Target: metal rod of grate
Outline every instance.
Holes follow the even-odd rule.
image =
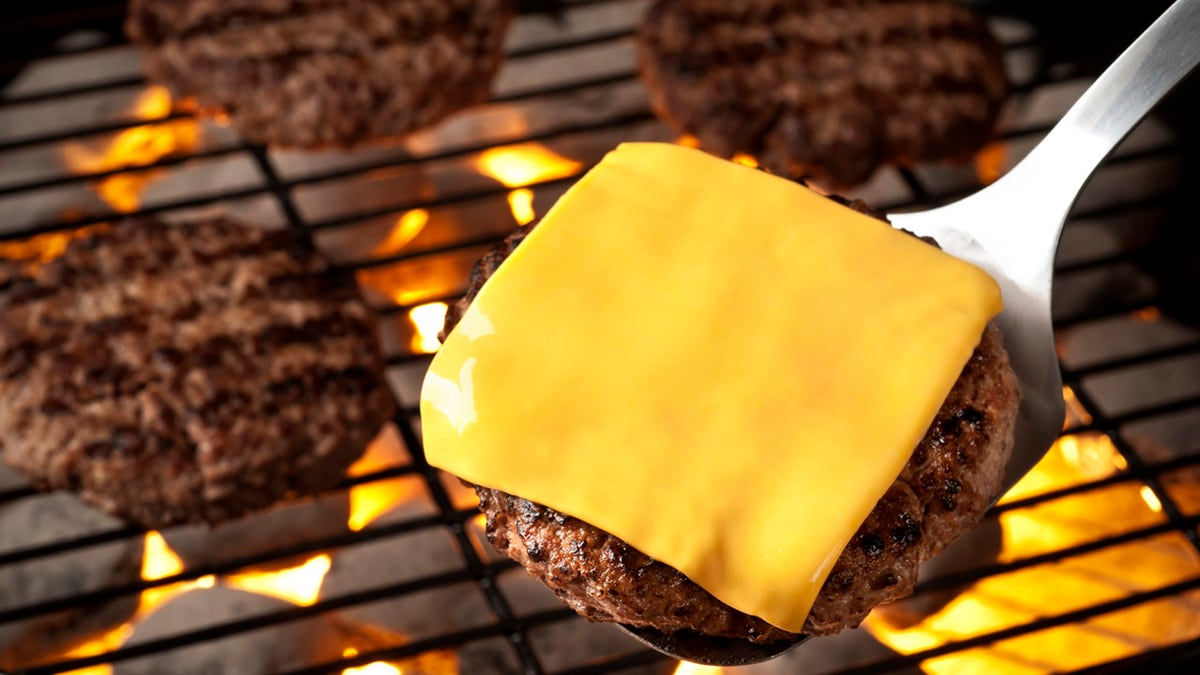
[[[567,608],[524,614],[516,612],[496,581],[514,562],[489,562],[478,554],[466,526],[476,511],[456,507],[438,472],[423,461],[417,408],[403,400],[393,421],[412,458],[410,462],[346,480],[341,489],[404,476],[418,477],[435,502],[435,514],[339,535],[317,538],[212,565],[198,565],[163,578],[116,585],[69,597],[0,611],[0,624],[123,598],[135,598],[143,591],[307,554],[332,551],[434,528],[448,528],[457,544],[461,565],[456,569],[271,613],[119,648],[96,655],[66,659],[18,670],[29,675],[60,672],[123,661],[456,583],[473,582],[485,598],[492,618],[486,625],[446,633],[293,671],[292,675],[335,673],[376,661],[396,660],[498,637],[509,643],[524,674],[550,673],[531,646],[530,631],[574,617]],[[1187,514],[1162,479],[1179,470],[1200,468],[1200,448],[1163,462],[1144,457],[1124,433],[1128,424],[1200,408],[1200,396],[1187,396],[1110,414],[1089,395],[1085,381],[1097,375],[1157,364],[1200,353],[1199,340],[1064,368],[1064,381],[1075,393],[1088,420],[1069,429],[1070,434],[1094,432],[1107,436],[1128,465],[1128,470],[1000,504],[988,514],[990,519],[1127,484],[1147,487],[1162,506],[1162,522],[1025,557],[980,566],[918,585],[917,597],[1166,534],[1180,534],[1200,554],[1200,516]],[[378,170],[472,157],[495,146],[545,141],[654,123],[649,107],[601,119],[561,124],[482,143],[467,143],[398,159],[372,160],[292,178],[281,172],[268,149],[240,142],[194,153],[169,155],[144,166],[41,178],[0,186],[0,198],[69,185],[84,185],[110,176],[174,168],[196,160],[247,156],[260,173],[262,184],[161,203],[127,215],[150,215],[269,194],[290,228],[310,234],[344,228],[380,216],[505,198],[506,186],[475,189],[319,219],[306,218],[294,195],[299,188],[361,177]],[[1091,619],[1200,588],[1200,576],[1192,577],[1016,625],[854,667],[848,673],[900,672],[927,660]],[[0,568],[145,535],[139,528],[122,527],[66,540],[0,553]],[[500,102],[529,102],[582,92],[601,91],[637,79],[633,70],[522,89],[497,97]],[[501,237],[481,235],[387,255],[345,262],[353,270],[379,268],[454,252],[484,250]],[[131,129],[148,122],[131,118],[0,141],[0,154]],[[140,78],[121,78],[0,99],[0,110],[145,85]],[[877,206],[886,210],[918,207],[955,198],[963,192],[938,190],[917,170],[898,171],[908,197]],[[606,29],[586,36],[513,50],[509,58],[516,60],[626,40],[628,29]],[[1060,317],[1056,325],[1062,329],[1155,307],[1155,296],[1110,303],[1100,308]],[[1167,195],[1143,195],[1075,213],[1069,228],[1090,220],[1163,206]],[[553,672],[574,675],[610,673],[665,660],[658,653],[644,651]],[[121,215],[100,212],[77,220],[43,220],[0,234],[3,241],[109,221]],[[1140,253],[1135,250],[1059,265],[1057,272],[1061,279],[1130,262]],[[1116,158],[1112,165],[1178,155],[1181,149],[1169,144]],[[1004,142],[1031,142],[1045,133],[1047,124],[1007,130]],[[388,366],[423,367],[429,355],[404,352],[388,355]],[[588,167],[582,166],[570,176],[533,182],[526,187],[535,190],[566,186]],[[1196,651],[1192,641],[1153,652],[1164,661]],[[0,507],[33,494],[28,487],[0,491]],[[381,317],[406,313],[416,303],[378,306]],[[1057,76],[1046,74],[1020,88],[1027,93],[1054,83]],[[178,110],[152,124],[192,118],[188,112]],[[571,6],[601,5],[614,0],[588,0]],[[453,300],[459,293],[446,293],[425,300]]]

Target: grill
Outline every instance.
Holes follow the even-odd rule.
[[[124,3],[44,2],[3,24],[0,103],[0,255],[47,258],[74,233],[134,213],[184,219],[219,208],[266,226],[295,228],[356,274],[379,315],[399,412],[335,494],[281,507],[212,532],[195,528],[149,533],[94,514],[61,497],[45,497],[0,472],[0,668],[15,673],[206,672],[369,673],[702,673],[646,649],[609,626],[586,623],[487,546],[471,492],[423,462],[416,395],[445,305],[461,294],[472,262],[514,227],[544,212],[571,182],[620,140],[677,140],[651,113],[636,74],[629,36],[645,0],[526,2],[508,40],[508,60],[492,101],[405,141],[355,151],[289,152],[247,144],[217,120],[196,120],[185,101],[171,101],[139,76],[137,54],[118,34]],[[1063,437],[1033,474],[992,510],[984,524],[927,569],[913,599],[876,613],[858,630],[807,644],[779,660],[727,673],[1048,672],[1119,673],[1200,660],[1200,404],[1200,257],[1186,200],[1200,184],[1194,127],[1199,86],[1185,86],[1121,146],[1082,196],[1067,226],[1057,266],[1054,314],[1069,409]],[[1098,18],[1082,3],[977,2],[1003,40],[1016,88],[998,138],[969,165],[887,169],[852,194],[884,210],[918,208],[963,195],[1010,166],[1038,141],[1094,76],[1162,7],[1123,8]],[[1077,16],[1090,16],[1085,34],[1074,28]]]

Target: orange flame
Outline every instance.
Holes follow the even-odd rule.
[[[533,192],[524,187],[533,183],[571,176],[577,173],[583,164],[561,156],[540,144],[532,142],[488,149],[481,154],[476,162],[477,168],[480,172],[495,179],[507,187],[516,189],[508,195],[508,199],[514,218],[521,225],[526,225],[537,217],[532,206]]]
[[[325,576],[331,567],[331,557],[326,554],[320,554],[295,567],[271,572],[234,574],[222,579],[222,583],[230,587],[278,598],[299,606],[310,606],[317,601],[321,585]]]
[[[416,209],[404,213],[400,216],[386,238],[372,249],[371,255],[377,257],[384,257],[396,254],[423,230],[429,221],[430,215],[428,211],[423,209]]]
[[[696,664],[691,662],[681,661],[672,675],[720,675],[725,671],[720,667]]]
[[[973,162],[977,178],[982,185],[988,185],[999,179],[1004,174],[1004,168],[1008,158],[1008,148],[1003,142],[994,142],[988,144],[976,153]]]
[[[1182,580],[1194,574],[1194,561],[1188,543],[1180,537],[1161,536],[1109,547],[1052,563],[983,578],[932,613],[922,617],[906,616],[905,603],[873,612],[864,624],[870,633],[886,645],[905,655],[1043,618],[1050,611],[1067,612]],[[967,672],[1015,674],[1070,671],[1132,655],[1149,648],[1194,638],[1200,630],[1200,613],[1193,602],[1171,598],[980,647],[922,661],[921,670],[936,675]],[[1103,495],[1081,494],[1001,513],[1002,543],[998,559],[1002,562],[1018,560],[1162,522],[1161,503],[1150,487],[1131,482],[1105,487]],[[1100,433],[1064,436],[1002,502],[1111,475],[1120,467],[1120,456],[1110,438]]]
[[[731,159],[733,162],[756,169],[759,165],[758,161],[751,155],[743,153],[736,153]]]
[[[97,224],[66,231],[46,233],[22,240],[0,242],[0,258],[23,261],[32,265],[39,265],[50,261],[62,255],[68,244],[72,241],[103,230],[107,225]]]
[[[366,482],[352,487],[349,492],[350,514],[347,525],[352,531],[359,531],[395,506],[413,498],[417,489],[411,479],[393,478]],[[373,440],[361,458],[348,469],[349,476],[362,476],[394,466],[408,458],[401,442],[394,432],[383,432]]]
[[[448,306],[445,302],[434,302],[416,306],[409,311],[409,319],[416,331],[412,344],[412,349],[417,353],[435,353],[441,345],[438,335],[444,324]]]
[[[200,132],[198,124],[189,118],[134,127],[121,132],[102,150],[98,151],[79,143],[67,143],[63,148],[64,161],[71,170],[81,173],[99,173],[149,165],[165,156],[193,150],[199,142]],[[117,212],[127,213],[139,209],[141,192],[146,185],[160,177],[160,171],[144,171],[132,173],[121,173],[100,180],[95,188],[99,196]],[[134,105],[133,113],[140,120],[160,120],[168,116],[173,108],[170,93],[164,87],[152,86],[140,95]]]

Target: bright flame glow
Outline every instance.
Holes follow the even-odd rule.
[[[62,154],[69,169],[80,173],[99,173],[149,165],[168,155],[193,150],[199,142],[200,134],[199,126],[193,119],[181,119],[135,127],[122,131],[103,149],[98,151],[84,144],[71,142],[64,145]],[[125,213],[137,210],[140,204],[140,194],[144,187],[162,174],[158,171],[143,171],[134,173],[122,173],[101,179],[95,187],[98,195],[116,211]],[[137,119],[149,121],[160,120],[168,116],[172,108],[171,96],[165,87],[153,86],[142,93],[134,103],[133,113]]]
[[[678,145],[689,148],[696,149],[700,148],[700,142],[698,138],[691,135],[686,134],[679,137],[675,142]]]
[[[178,574],[184,570],[181,560],[169,547],[158,532],[150,531],[145,535],[143,564],[141,574],[142,580],[153,581]],[[211,574],[192,581],[186,581],[145,589],[141,596],[135,620],[140,620],[171,598],[193,588],[208,588],[214,585],[215,579]]]
[[[672,675],[720,675],[724,672],[722,667],[702,665],[689,662],[681,661]]]
[[[401,669],[385,662],[374,662],[364,666],[348,668],[343,671],[343,675],[402,675]]]
[[[1157,513],[1162,512],[1163,506],[1161,501],[1150,486],[1146,485],[1142,485],[1139,491],[1141,497],[1151,510]]]
[[[102,224],[97,224],[71,230],[41,234],[24,240],[0,242],[0,258],[12,260],[25,261],[32,265],[39,265],[50,261],[62,255],[70,241],[107,229],[108,225]]]
[[[395,506],[416,497],[420,489],[414,479],[401,477],[381,480],[372,480],[354,486],[349,490],[350,512],[348,527],[354,531],[359,531]],[[358,477],[396,466],[406,461],[408,457],[394,431],[389,433],[385,431],[375,438],[364,453],[347,471],[350,476]]]
[[[541,144],[530,142],[514,145],[487,149],[477,159],[477,167],[480,172],[495,179],[508,188],[518,188],[507,196],[514,219],[522,226],[537,218],[532,206],[533,192],[523,188],[534,183],[572,176],[582,168],[582,163],[560,156]]]
[[[1094,605],[1191,578],[1195,573],[1195,557],[1187,541],[1175,533],[1145,538],[1081,554],[1055,562],[985,577],[943,605],[900,603],[874,611],[864,624],[874,637],[905,655]],[[1027,674],[1072,671],[1200,636],[1200,592],[1192,592],[923,661],[920,669],[934,675],[965,673]],[[1146,485],[1122,483],[999,514],[1003,542],[996,561],[1006,563],[1101,539],[1163,522],[1157,497]],[[1119,453],[1108,435],[1091,433],[1064,436],[1029,474],[1002,501],[1058,489],[1113,474]]]
[[[1068,429],[1078,424],[1088,425],[1092,423],[1093,419],[1091,415],[1079,400],[1077,395],[1073,389],[1068,386],[1063,386],[1063,396],[1066,407],[1066,414],[1063,429]]]
[[[524,187],[532,183],[570,176],[576,173],[583,165],[579,162],[560,156],[544,146],[531,142],[521,144],[494,148],[484,151],[477,161],[478,169],[484,174],[494,178],[507,187],[514,188]]]
[[[430,218],[429,212],[424,209],[415,209],[404,213],[398,219],[386,238],[372,249],[371,256],[384,257],[396,254],[423,230]]]
[[[732,157],[732,161],[739,164],[753,168],[759,167],[759,164],[753,156],[743,153],[737,153]]]
[[[533,207],[533,201],[534,195],[532,191],[526,188],[520,188],[510,192],[507,199],[512,213],[518,225],[524,226],[536,219],[536,213]]]
[[[411,309],[409,313],[409,318],[415,329],[416,333],[413,339],[412,348],[416,353],[435,353],[441,345],[438,335],[444,324],[448,306],[445,302],[434,302],[419,305]]]
[[[977,178],[982,185],[988,185],[995,182],[1003,175],[1008,156],[1008,147],[1002,142],[993,142],[985,146],[975,154],[973,163]]]
[[[295,567],[271,572],[256,572],[235,574],[222,579],[224,585],[235,588],[282,599],[298,606],[310,606],[317,601],[322,582],[331,566],[331,557],[326,554],[320,554]]]

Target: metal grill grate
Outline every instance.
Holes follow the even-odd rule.
[[[422,461],[415,393],[429,356],[417,347],[413,310],[461,295],[471,263],[514,227],[515,191],[540,214],[573,180],[619,140],[674,139],[653,117],[636,76],[629,38],[645,0],[578,0],[551,4],[552,14],[526,8],[510,35],[509,58],[494,100],[406,143],[352,152],[291,153],[247,144],[226,128],[204,122],[203,141],[139,163],[96,163],[71,170],[62,161],[66,147],[82,145],[102,153],[122,132],[194,122],[185,105],[142,120],[130,113],[144,87],[134,51],[111,32],[122,16],[123,3],[92,5],[82,11],[54,1],[42,13],[3,22],[0,77],[11,79],[0,95],[0,240],[10,241],[112,221],[122,216],[96,197],[109,179],[146,177],[127,213],[187,216],[218,206],[266,225],[296,228],[358,274],[380,313],[391,381],[401,404],[388,443],[407,452],[346,480],[336,499],[363,487],[392,485],[413,495],[412,508],[359,529],[303,527],[304,536],[196,564],[147,581],[135,575],[21,604],[0,607],[0,664],[21,673],[108,672],[149,657],[333,616],[378,616],[362,611],[452,589],[469,615],[452,627],[390,632],[367,647],[289,671],[292,675],[341,672],[381,661],[402,664],[403,672],[667,673],[676,665],[599,625],[588,624],[525,583],[520,571],[485,545],[470,495]],[[813,642],[779,661],[743,672],[998,672],[1126,672],[1195,660],[1200,645],[1200,331],[1195,323],[1196,255],[1184,206],[1200,159],[1186,121],[1197,113],[1193,85],[1133,134],[1093,181],[1068,224],[1057,270],[1056,321],[1071,409],[1065,436],[1038,475],[994,509],[974,540],[924,577],[913,600],[845,636]],[[1047,130],[1089,80],[1154,13],[1099,19],[1114,32],[1107,40],[1089,39],[1090,52],[1068,38],[1074,3],[1061,3],[1064,19],[1024,3],[981,3],[1002,37],[1017,86],[999,141],[970,167],[927,166],[882,172],[853,194],[884,210],[918,208],[975,190],[980,174],[1015,163]],[[396,561],[444,546],[451,556],[402,575],[382,572],[308,604],[292,604],[86,654],[71,649],[131,617],[131,610],[46,652],[18,659],[5,651],[5,630],[62,613],[90,617],[154,591],[215,576],[216,585],[248,572],[328,553],[334,566],[377,545]],[[56,539],[14,545],[0,532],[0,573],[121,543],[141,548],[145,531],[110,523]],[[573,161],[511,177],[487,162],[499,150],[521,158],[543,150]],[[24,486],[0,479],[0,512],[42,498]],[[427,658],[451,653],[448,667]]]

